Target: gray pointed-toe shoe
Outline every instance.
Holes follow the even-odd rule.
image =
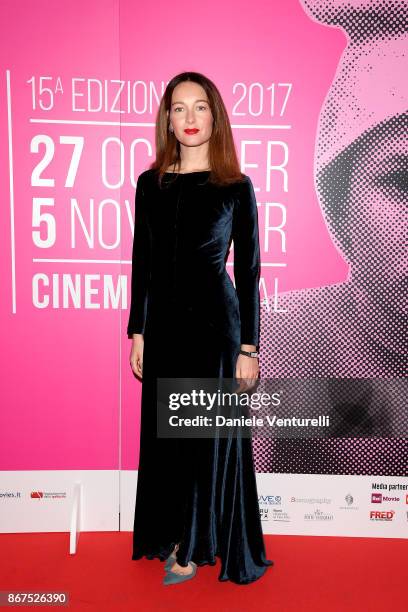
[[[170,570],[166,572],[163,581],[163,585],[168,585],[177,584],[188,580],[193,578],[196,574],[197,570],[197,565],[192,561],[188,562],[192,567],[192,572],[186,575],[178,574]]]

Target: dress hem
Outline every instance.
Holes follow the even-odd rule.
[[[263,566],[259,566],[261,570],[264,570],[260,574],[252,579],[241,581],[234,580],[233,578],[227,577],[222,577],[222,571],[218,577],[218,581],[223,582],[229,581],[234,583],[238,585],[243,585],[250,584],[256,581],[261,578],[265,574],[267,569],[275,565],[273,560],[267,560],[267,563]],[[131,558],[133,560],[140,560],[145,558],[149,560],[159,559],[161,562],[165,562],[169,557],[163,556],[158,553],[149,553],[143,554],[133,554]],[[206,565],[215,566],[218,560],[210,561],[196,560],[193,555],[191,559],[199,567],[203,567]],[[221,556],[217,553],[215,556],[221,560]]]

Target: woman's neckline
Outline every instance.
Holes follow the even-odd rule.
[[[183,172],[179,172],[165,171],[165,174],[179,174],[184,175],[188,174],[207,173],[212,171],[210,170],[198,170],[200,171]]]

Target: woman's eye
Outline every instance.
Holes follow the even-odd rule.
[[[200,108],[204,109],[208,108],[204,105],[202,105],[197,108]]]
[[[401,191],[406,192],[408,191],[408,169],[401,169],[399,170],[393,171],[385,174],[379,177],[376,181],[378,185],[388,187],[394,187]]]

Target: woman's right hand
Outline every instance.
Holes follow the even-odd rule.
[[[136,376],[142,379],[143,377],[143,360],[144,342],[144,338],[143,334],[133,334],[131,351],[130,356],[130,363],[132,370]]]

